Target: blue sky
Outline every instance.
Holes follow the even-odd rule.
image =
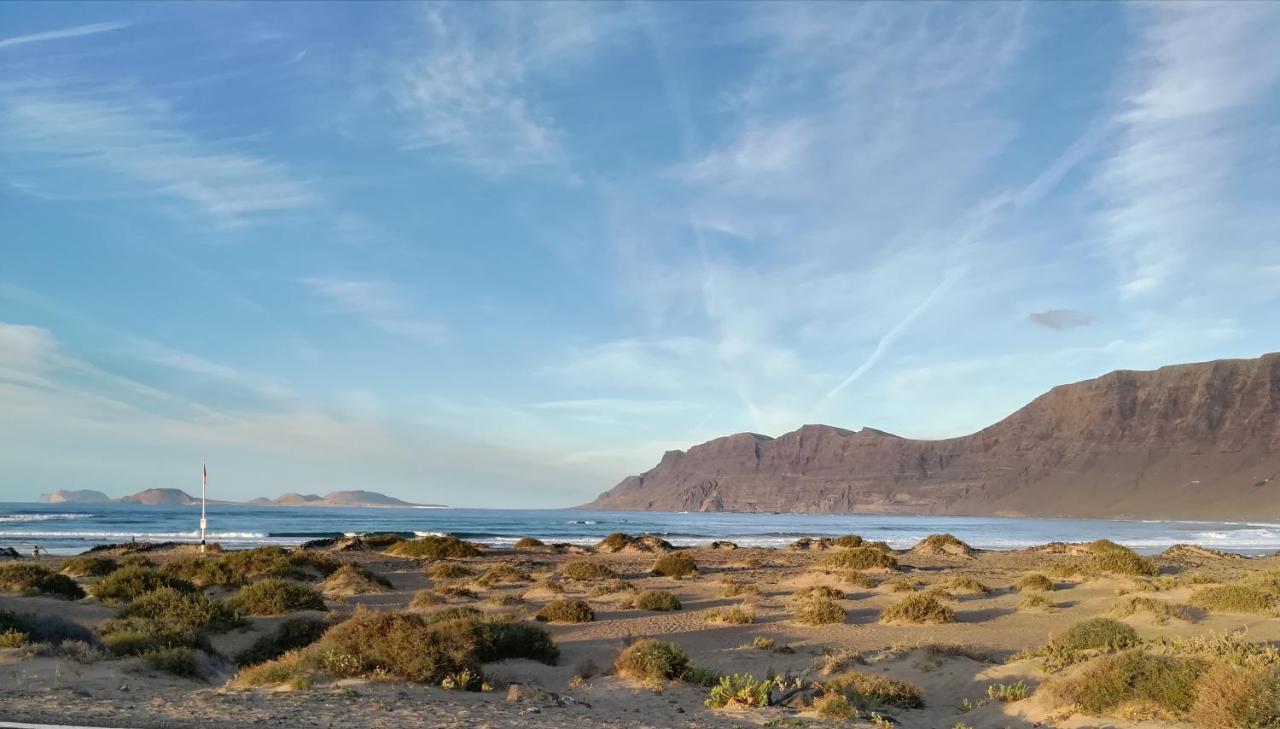
[[[26,500],[53,488],[96,488],[117,495],[152,486],[197,489],[201,459],[222,497],[360,488],[459,506],[562,506],[582,502],[674,449],[742,430],[777,435],[811,421],[933,438],[965,434],[1003,417],[1051,386],[1117,370],[1280,350],[1280,280],[1280,4],[1110,4],[577,4],[1,3],[0,28],[0,499]]]

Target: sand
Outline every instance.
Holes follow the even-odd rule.
[[[210,662],[207,680],[187,680],[149,671],[136,659],[113,659],[84,664],[61,657],[30,656],[20,649],[0,649],[0,719],[129,727],[236,727],[266,725],[289,727],[662,727],[824,726],[832,722],[785,707],[716,712],[703,706],[707,690],[677,682],[651,688],[610,674],[614,657],[629,639],[653,636],[679,644],[697,664],[728,673],[765,674],[806,671],[832,652],[846,655],[852,668],[911,682],[923,688],[926,709],[883,711],[902,727],[954,727],[959,721],[975,729],[1010,727],[1181,727],[1160,721],[1126,722],[1108,718],[1067,716],[1040,695],[1010,704],[993,703],[965,713],[956,708],[963,700],[981,700],[990,684],[1024,681],[1033,687],[1048,679],[1036,660],[1006,661],[1015,652],[1037,646],[1081,619],[1107,614],[1119,591],[1133,588],[1133,580],[1115,577],[1057,580],[1057,590],[1046,595],[1058,606],[1048,611],[1018,610],[1022,595],[1012,587],[1023,573],[1073,558],[1047,551],[981,552],[970,558],[899,553],[906,577],[932,584],[966,574],[995,589],[989,595],[955,595],[956,623],[941,625],[889,625],[878,622],[879,610],[904,596],[885,585],[857,589],[809,569],[828,552],[757,549],[692,549],[701,574],[681,581],[647,574],[655,555],[630,551],[586,557],[610,566],[638,588],[672,591],[684,605],[678,612],[654,613],[624,607],[628,592],[590,598],[598,618],[592,623],[548,626],[562,652],[556,667],[518,659],[484,666],[497,690],[469,694],[395,681],[349,680],[317,684],[306,690],[237,689],[227,684],[235,670],[225,662]],[[350,611],[359,605],[385,610],[405,609],[417,590],[433,586],[420,561],[358,551],[331,553],[336,560],[357,562],[392,580],[393,589],[328,603],[332,611]],[[1124,619],[1145,638],[1208,635],[1246,628],[1250,641],[1280,641],[1280,618],[1202,613],[1190,622],[1174,620],[1162,626],[1143,616]],[[847,591],[845,623],[807,627],[791,622],[787,598],[799,588],[826,583]],[[1197,572],[1227,580],[1258,570],[1280,570],[1280,559],[1220,557],[1199,553],[1156,560],[1167,573]],[[116,612],[90,599],[75,601],[0,595],[0,609],[55,614],[92,627]],[[449,601],[529,617],[554,593],[519,584],[476,589],[479,598]],[[496,563],[516,563],[540,579],[566,560],[585,558],[548,549],[531,552],[492,550],[464,562],[477,569]],[[284,618],[254,618],[249,629],[213,637],[213,648],[227,656],[239,651]],[[708,624],[700,614],[707,609],[743,603],[757,615],[749,625]],[[722,597],[725,578],[758,586],[758,596]],[[531,700],[509,701],[505,684],[516,682],[536,689]],[[1177,603],[1186,602],[1191,587],[1142,594]],[[525,604],[499,608],[488,599],[501,594],[525,595]],[[568,596],[584,596],[593,584],[564,582]],[[756,637],[773,640],[773,650],[750,647]],[[40,560],[56,567],[57,557]]]

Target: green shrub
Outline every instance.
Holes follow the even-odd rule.
[[[979,594],[986,595],[992,592],[991,588],[974,578],[967,576],[957,576],[944,583],[946,588],[952,591],[973,594]]]
[[[689,554],[682,552],[674,552],[657,557],[651,570],[652,574],[679,579],[697,573],[698,569],[695,560]]]
[[[867,546],[862,546],[834,552],[823,557],[817,565],[821,568],[833,571],[858,571],[878,569],[885,570],[896,570],[900,567],[897,559],[881,550]]]
[[[1112,607],[1110,612],[1117,617],[1129,617],[1139,613],[1149,613],[1156,624],[1165,624],[1171,619],[1189,621],[1192,617],[1186,607],[1150,597],[1132,596],[1116,602]]]
[[[385,577],[358,564],[345,564],[328,576],[319,586],[324,596],[336,599],[342,599],[358,595],[384,592],[392,588],[392,583]]]
[[[185,678],[199,678],[201,674],[199,662],[194,651],[189,648],[179,647],[152,650],[142,654],[141,659],[146,666],[154,670]]]
[[[846,611],[836,602],[830,598],[815,594],[814,595],[793,600],[792,604],[793,618],[796,622],[807,625],[818,625],[844,622],[847,616]]]
[[[681,648],[675,644],[648,639],[635,642],[624,648],[615,659],[615,668],[618,674],[650,684],[683,677],[689,668],[689,658]]]
[[[115,617],[103,623],[98,629],[107,647],[116,654],[141,654],[158,649],[180,647],[206,647],[206,634],[224,632],[238,626],[240,622],[232,609],[225,604],[197,592],[185,592],[171,588],[161,588],[142,595],[127,606]]]
[[[614,579],[614,580],[593,586],[588,592],[589,596],[596,597],[624,592],[633,592],[639,590],[634,585],[621,579]]]
[[[1193,593],[1189,600],[1190,605],[1214,612],[1253,614],[1273,614],[1276,609],[1276,599],[1274,595],[1252,586],[1236,584],[1202,588]]]
[[[597,551],[610,552],[617,552],[629,546],[635,539],[626,533],[615,532],[608,535],[600,542],[596,546]]]
[[[575,623],[589,622],[595,619],[594,611],[586,601],[579,599],[560,599],[548,603],[541,608],[534,618],[540,622]]]
[[[496,584],[528,582],[532,581],[532,576],[526,571],[510,565],[501,564],[490,567],[475,581],[479,584],[488,587]]]
[[[734,581],[736,580],[725,580],[720,594],[725,597],[735,597],[745,595],[753,596],[761,593],[759,586],[753,583]]]
[[[1025,595],[1020,601],[1018,607],[1024,610],[1047,610],[1055,608],[1056,604],[1042,593],[1036,592],[1032,592]]]
[[[29,642],[30,638],[29,634],[18,629],[10,627],[0,630],[0,648],[18,648],[24,646]]]
[[[767,680],[761,681],[748,674],[734,674],[721,677],[719,683],[711,689],[705,702],[706,707],[715,709],[729,706],[762,707],[769,705],[772,682]]]
[[[132,566],[119,569],[111,573],[93,585],[90,590],[92,595],[103,603],[115,605],[125,604],[149,592],[164,588],[187,592],[196,592],[196,587],[186,580],[146,567]]]
[[[902,709],[916,709],[924,707],[923,693],[921,688],[913,684],[888,678],[882,675],[858,672],[847,672],[823,679],[820,684],[822,689],[826,692],[843,696],[858,708],[872,710],[887,706]]]
[[[460,559],[480,556],[481,552],[477,545],[462,540],[452,535],[442,536],[431,535],[416,540],[399,542],[390,546],[385,552],[390,555],[412,558],[445,559]]]
[[[409,609],[414,610],[441,605],[447,602],[446,596],[435,590],[429,589],[425,589],[415,593],[413,598],[410,603]]]
[[[1044,592],[1054,590],[1055,586],[1054,582],[1043,574],[1035,573],[1028,573],[1019,579],[1016,586],[1019,592],[1037,591]]]
[[[565,563],[560,569],[560,574],[566,579],[577,581],[586,581],[606,579],[619,579],[618,573],[605,565],[585,560],[577,560]]]
[[[849,535],[844,535],[833,540],[833,544],[838,547],[845,548],[852,548],[862,546],[864,539],[860,536],[851,534]]]
[[[244,615],[281,615],[300,610],[327,610],[322,594],[313,587],[304,583],[278,578],[269,578],[245,586],[235,595],[227,600],[230,606]]]
[[[925,584],[920,580],[912,578],[902,578],[894,580],[888,581],[886,585],[891,591],[899,593],[908,593],[916,591]]]
[[[1280,674],[1272,667],[1247,668],[1225,664],[1218,664],[1209,669],[1200,679],[1189,717],[1195,726],[1207,729],[1260,729],[1280,726]]]
[[[1139,555],[1130,549],[1106,540],[1099,540],[1089,544],[1089,550],[1092,554],[1090,561],[1090,567],[1097,571],[1128,575],[1153,576],[1158,575],[1158,569],[1152,561]]]
[[[309,687],[320,666],[320,660],[315,651],[303,649],[290,651],[275,659],[259,664],[244,668],[234,677],[232,683],[238,686],[247,687],[284,685],[298,690]]]
[[[1195,702],[1197,681],[1207,665],[1202,660],[1150,655],[1139,651],[1101,657],[1092,662],[1076,677],[1053,684],[1051,691],[1061,700],[1071,703],[1086,713],[1096,715],[1106,714],[1124,705],[1138,702],[1158,707],[1173,717],[1185,715]]]
[[[559,656],[559,650],[548,632],[540,626],[527,622],[492,622],[485,625],[488,635],[488,644],[480,655],[481,661],[493,661],[511,658],[521,658],[539,661],[551,665],[555,664]]]
[[[880,614],[880,622],[900,622],[920,624],[927,623],[949,623],[954,622],[954,610],[941,602],[936,594],[929,592],[922,592],[909,595],[900,601],[883,609]]]
[[[1097,649],[1115,651],[1139,645],[1141,641],[1134,628],[1115,620],[1101,617],[1084,620],[1073,625],[1064,633],[1049,641],[1057,647],[1073,650],[1090,650]]]
[[[859,718],[860,714],[857,708],[844,696],[837,694],[824,694],[815,700],[813,707],[816,713],[822,718],[840,721],[850,721]]]
[[[17,563],[0,566],[0,591],[21,593],[28,595],[45,595],[65,599],[77,600],[85,596],[84,590],[69,577],[55,573],[41,565],[25,563]]]
[[[108,558],[83,555],[69,558],[62,563],[59,571],[70,578],[95,577],[104,576],[117,569],[119,565],[115,560]]]
[[[455,579],[473,576],[475,572],[465,566],[453,563],[443,562],[430,565],[427,570],[428,577],[435,579]]]
[[[384,550],[395,544],[406,541],[406,538],[398,534],[387,532],[383,533],[376,533],[363,535],[360,539],[367,548],[377,550],[379,549]]]
[[[935,556],[971,556],[976,552],[972,547],[951,534],[934,534],[926,537],[911,549],[912,553]]]
[[[724,606],[707,610],[702,613],[702,618],[707,622],[736,625],[753,623],[755,619],[754,614],[740,606]]]
[[[330,575],[340,566],[336,561],[322,555],[301,550],[287,551],[275,545],[217,555],[190,555],[170,561],[160,569],[167,574],[182,578],[199,587],[215,585],[237,586],[262,578],[281,578],[297,580],[307,580]]]
[[[269,633],[257,639],[251,646],[237,654],[234,659],[237,666],[244,667],[255,665],[276,659],[292,650],[312,644],[328,630],[331,624],[326,621],[308,617],[302,617],[286,620]]]
[[[642,610],[655,611],[673,611],[680,610],[682,606],[679,600],[672,593],[661,591],[646,591],[637,596],[635,603],[635,607]]]
[[[816,585],[803,588],[792,595],[792,600],[813,599],[840,600],[847,598],[845,593],[839,589],[831,587],[827,585]]]
[[[468,606],[452,606],[429,614],[424,618],[428,624],[432,624],[446,622],[454,620],[479,620],[483,618],[483,614],[479,609]]]
[[[998,684],[987,687],[987,700],[1002,703],[1012,703],[1026,699],[1031,695],[1032,689],[1024,682],[1020,680],[1012,684]]]
[[[546,547],[545,543],[538,539],[530,537],[523,537],[515,543],[513,548],[518,551],[531,550],[536,550]]]

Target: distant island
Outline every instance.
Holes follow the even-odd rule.
[[[375,492],[362,490],[332,491],[324,496],[310,494],[286,493],[274,499],[260,497],[244,502],[209,500],[209,504],[222,505],[313,507],[382,508],[406,507],[415,508],[448,508],[441,504],[416,504]],[[57,490],[40,496],[39,502],[57,504],[105,504],[109,503],[151,505],[195,506],[201,501],[179,489],[167,488],[151,488],[116,499],[111,498],[102,492],[93,490]]]

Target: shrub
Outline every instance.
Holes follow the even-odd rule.
[[[1025,595],[1020,601],[1018,607],[1024,610],[1046,610],[1055,608],[1056,604],[1042,593],[1037,592],[1033,592]]]
[[[843,623],[846,618],[846,611],[836,602],[830,598],[819,595],[795,599],[792,604],[793,617],[796,622],[807,625],[818,625],[836,623]]]
[[[760,588],[757,584],[729,580],[724,582],[721,595],[725,597],[735,597],[744,595],[748,595],[752,596],[760,594]]]
[[[680,610],[682,606],[680,602],[673,594],[663,591],[647,591],[640,594],[635,601],[635,607],[642,610],[657,611],[673,611]]]
[[[1196,726],[1211,729],[1259,728],[1280,726],[1280,676],[1273,668],[1247,668],[1218,664],[1201,676],[1189,717]]]
[[[596,546],[596,550],[604,552],[617,552],[629,546],[633,542],[633,537],[624,533],[616,532],[608,535],[600,542]]]
[[[605,579],[619,579],[618,573],[605,565],[585,560],[577,560],[565,563],[560,570],[561,575],[566,579],[577,581],[587,581]]]
[[[923,693],[921,688],[916,685],[888,678],[882,675],[857,672],[849,672],[836,675],[821,681],[821,688],[826,692],[843,696],[860,709],[874,709],[886,706],[903,709],[915,709],[924,707]]]
[[[540,549],[546,546],[545,543],[538,539],[530,537],[523,537],[514,544],[514,549],[518,551],[531,550],[535,550]]]
[[[615,659],[615,668],[618,674],[650,684],[682,677],[689,670],[689,658],[681,648],[675,644],[648,639],[635,642],[624,648]]]
[[[164,588],[185,592],[196,592],[196,587],[186,580],[163,573],[152,568],[135,566],[121,568],[109,574],[91,587],[91,594],[103,603],[116,605],[125,604],[149,592]]]
[[[118,563],[118,567],[154,567],[154,563],[146,557],[140,554],[130,554],[121,558]]]
[[[991,588],[974,578],[967,576],[956,576],[944,584],[947,589],[958,592],[987,595],[993,592]]]
[[[880,614],[880,620],[884,622],[929,623],[949,623],[954,622],[954,610],[941,602],[936,594],[929,592],[911,594],[898,602],[883,609]]]
[[[153,650],[180,647],[203,647],[207,645],[206,634],[228,631],[241,624],[233,610],[223,603],[196,592],[185,592],[170,588],[160,588],[139,597],[122,610],[117,617],[105,622],[98,628],[108,648],[116,654],[143,654]]]
[[[633,592],[638,590],[638,588],[622,579],[615,579],[608,582],[594,586],[588,592],[589,596],[596,597],[624,592]]]
[[[367,547],[371,549],[380,549],[384,550],[395,544],[406,541],[405,537],[394,533],[387,532],[381,533],[366,534],[360,537],[362,543]]]
[[[84,590],[69,577],[55,573],[41,565],[24,563],[0,566],[0,591],[17,592],[29,595],[46,595],[59,598],[76,600],[85,596]]]
[[[357,564],[345,564],[330,575],[319,586],[324,596],[335,599],[339,599],[364,594],[383,592],[392,588],[391,582],[383,576]]]
[[[268,578],[244,587],[235,595],[228,600],[229,605],[242,614],[249,615],[281,615],[300,610],[327,610],[322,594],[312,586],[296,581],[274,578]]]
[[[698,567],[693,557],[683,552],[675,552],[660,556],[655,561],[651,569],[652,574],[679,579],[698,572]]]
[[[443,604],[447,601],[445,596],[434,590],[428,589],[417,591],[409,604],[409,609],[414,610],[435,606]]]
[[[120,565],[114,560],[109,558],[83,555],[70,558],[63,562],[59,571],[70,578],[95,577],[104,576],[117,569]]]
[[[1065,632],[1050,641],[1054,646],[1072,650],[1087,650],[1098,649],[1111,651],[1120,650],[1138,645],[1141,641],[1133,628],[1121,622],[1107,618],[1093,618],[1076,623]]]
[[[819,567],[833,571],[857,571],[878,569],[885,570],[897,570],[899,566],[897,559],[881,550],[866,546],[862,546],[834,552],[825,556],[819,563]]]
[[[1036,573],[1030,573],[1021,577],[1018,581],[1016,586],[1018,591],[1022,592],[1035,591],[1047,592],[1055,590],[1055,585],[1052,580],[1042,574]]]
[[[0,610],[0,633],[11,632],[25,634],[30,641],[57,645],[69,641],[84,642],[96,646],[100,645],[97,636],[90,630],[79,624],[49,613],[17,613],[7,610]]]
[[[6,629],[0,630],[0,648],[18,648],[28,643],[30,636],[25,632],[12,627]]]
[[[215,585],[240,586],[256,579],[272,577],[299,580],[308,580],[318,576],[327,576],[338,568],[338,563],[322,555],[301,550],[287,551],[275,545],[217,555],[191,555],[168,562],[160,569],[167,574],[185,579],[199,587]]]
[[[859,718],[859,711],[847,698],[838,694],[825,694],[815,700],[813,708],[819,716],[828,719],[843,721],[853,720]]]
[[[934,534],[926,537],[911,549],[912,553],[933,556],[971,556],[976,552],[972,547],[951,534]]]
[[[1192,616],[1185,606],[1173,604],[1169,602],[1148,597],[1132,596],[1114,603],[1110,612],[1117,617],[1129,617],[1141,612],[1150,614],[1157,624],[1165,624],[1171,619],[1190,620]]]
[[[715,709],[729,706],[762,707],[769,705],[772,682],[767,680],[761,681],[748,674],[734,674],[721,677],[720,682],[711,689],[705,702],[706,707]]]
[[[1276,597],[1271,594],[1252,586],[1236,584],[1202,588],[1193,593],[1188,602],[1193,606],[1215,612],[1257,614],[1270,614],[1276,610]]]
[[[259,638],[249,647],[234,656],[235,665],[243,667],[255,665],[276,659],[288,652],[311,644],[318,640],[330,626],[329,622],[309,617],[287,619],[271,632]]]
[[[793,601],[810,598],[833,600],[838,600],[845,599],[846,595],[841,590],[825,585],[816,585],[799,589],[792,597]]]
[[[234,684],[242,686],[262,686],[283,685],[299,689],[308,687],[317,669],[319,661],[314,653],[301,650],[295,650],[286,653],[276,659],[243,669],[234,677]]]
[[[456,559],[476,557],[482,553],[477,545],[462,540],[452,535],[443,536],[431,535],[416,540],[399,542],[390,546],[385,552],[390,555],[412,558],[447,559]]]
[[[522,658],[539,661],[551,665],[555,664],[559,656],[559,650],[548,632],[540,626],[523,622],[492,622],[485,625],[488,633],[488,645],[479,657],[484,661],[492,661],[513,658]]]
[[[432,624],[446,622],[454,620],[479,620],[483,618],[483,613],[477,608],[466,606],[452,606],[429,614],[424,618],[428,624]]]
[[[495,584],[528,582],[532,581],[532,577],[528,572],[513,566],[504,564],[502,565],[495,565],[487,569],[476,582],[487,587]]]
[[[428,577],[435,579],[454,579],[468,577],[475,575],[474,571],[462,565],[453,563],[443,562],[430,565],[427,570]]]
[[[535,617],[539,622],[574,623],[589,622],[595,619],[594,611],[586,601],[579,599],[560,599],[548,603],[539,610]]]
[[[1172,717],[1184,715],[1195,701],[1197,680],[1205,667],[1204,662],[1197,659],[1156,656],[1141,652],[1129,652],[1096,659],[1074,678],[1054,684],[1051,690],[1057,697],[1078,707],[1086,713],[1097,715],[1108,713],[1126,704],[1139,703],[1157,707]]]
[[[1098,571],[1129,575],[1154,576],[1158,574],[1158,569],[1152,561],[1139,555],[1130,549],[1106,540],[1098,540],[1087,546],[1092,555],[1089,566]]]
[[[886,584],[892,592],[905,593],[914,592],[924,585],[922,581],[912,578],[902,578],[887,582]]]
[[[740,606],[726,606],[709,609],[702,614],[703,619],[708,622],[737,625],[754,623],[755,618],[754,614]]]
[[[1027,698],[1032,694],[1032,689],[1021,680],[1012,684],[999,684],[988,686],[987,691],[987,697],[989,701],[993,701],[1001,703],[1013,703]]]
[[[833,544],[838,547],[845,548],[852,548],[862,546],[864,539],[860,536],[851,534],[849,535],[844,535],[833,540]]]
[[[194,652],[189,648],[177,647],[152,650],[141,655],[143,663],[148,667],[154,670],[185,678],[199,678],[201,674],[199,662]]]

